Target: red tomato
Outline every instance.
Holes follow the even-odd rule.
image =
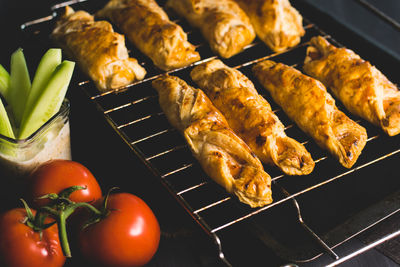
[[[60,244],[58,234],[58,229],[56,224],[42,231],[42,237],[36,232],[22,222],[27,215],[24,208],[10,210],[0,215],[0,266],[15,267],[44,267],[42,266],[53,267],[63,266],[66,259],[63,254]],[[31,211],[35,214],[34,210]]]
[[[59,160],[52,160],[44,163],[34,170],[31,174],[28,181],[28,198],[33,207],[37,208],[48,203],[48,199],[35,199],[38,197],[51,193],[59,193],[66,188],[77,185],[78,186],[86,186],[86,189],[78,190],[74,192],[70,195],[70,199],[75,202],[90,202],[98,199],[102,197],[102,191],[97,181],[91,172],[86,167],[79,163],[74,161],[57,159]]]
[[[104,219],[97,223],[93,224],[82,230],[79,236],[79,243],[82,254],[89,260],[102,266],[117,266],[121,267],[130,266],[141,266],[149,262],[157,250],[160,238],[160,228],[157,220],[153,212],[143,200],[136,196],[126,193],[116,193],[109,196],[107,207],[110,213]]]

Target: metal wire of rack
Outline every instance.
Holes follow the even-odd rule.
[[[170,126],[164,114],[159,107],[157,93],[151,86],[151,81],[166,73],[154,67],[151,61],[133,47],[128,45],[131,55],[139,60],[148,72],[145,79],[131,84],[125,87],[103,93],[99,93],[91,81],[84,76],[78,84],[87,94],[112,127],[132,150],[161,182],[214,242],[221,260],[230,266],[231,264],[224,254],[223,245],[219,233],[243,221],[247,221],[259,215],[288,203],[294,206],[297,214],[297,221],[317,245],[315,252],[299,262],[314,259],[325,252],[333,258],[332,266],[336,265],[400,234],[400,230],[392,233],[363,248],[343,257],[338,256],[334,248],[356,235],[368,229],[383,219],[399,211],[400,206],[383,214],[380,218],[335,241],[330,240],[313,230],[303,217],[301,204],[296,200],[301,196],[347,177],[361,170],[400,153],[400,147],[392,144],[399,144],[399,138],[388,138],[374,127],[359,119],[354,118],[367,129],[369,136],[366,147],[385,147],[385,151],[369,151],[363,154],[352,169],[343,169],[328,155],[294,125],[271,99],[252,76],[250,68],[253,64],[268,59],[279,61],[295,67],[301,67],[307,44],[311,37],[321,35],[336,45],[341,46],[339,42],[308,19],[304,17],[304,28],[306,33],[300,44],[283,52],[273,53],[258,39],[246,47],[243,52],[229,59],[221,59],[229,66],[240,70],[252,80],[261,94],[270,102],[274,111],[283,122],[288,135],[295,138],[307,147],[315,159],[316,165],[314,172],[303,179],[307,181],[302,185],[291,188],[290,183],[296,178],[286,176],[279,171],[268,166],[264,167],[271,176],[274,193],[274,202],[268,206],[252,209],[243,205],[208,178],[194,159],[180,134]],[[217,57],[211,51],[197,30],[192,28],[182,19],[174,18],[177,23],[181,25],[188,34],[188,40],[192,42],[200,53],[202,59],[189,66],[167,72],[171,75],[176,75],[191,83],[189,73],[193,67]],[[51,9],[54,13],[50,16],[26,23],[20,27],[25,31],[33,26],[54,21],[57,17],[57,11],[66,5],[90,5],[90,1],[74,0],[55,5]],[[44,26],[48,32],[49,26]],[[345,109],[338,104],[341,110]]]

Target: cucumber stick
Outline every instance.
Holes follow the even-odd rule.
[[[65,60],[57,66],[48,82],[32,105],[31,111],[24,119],[19,130],[19,134],[18,138],[21,139],[27,138],[39,128],[54,115],[59,111],[73,73],[75,63],[71,61]]]
[[[24,111],[25,106],[29,93],[31,87],[31,83],[28,70],[22,48],[18,48],[11,56],[11,63],[10,86],[7,95],[8,95],[7,99],[8,103],[11,107],[16,127],[18,128],[21,122]]]
[[[14,139],[15,138],[11,124],[7,113],[2,101],[0,100],[0,134]]]
[[[36,101],[38,97],[49,81],[53,72],[60,63],[61,63],[62,55],[61,49],[57,48],[52,48],[47,51],[43,56],[40,61],[36,71],[25,107],[23,116],[21,122],[22,123],[25,119],[32,111],[32,106]]]
[[[8,98],[7,94],[9,87],[10,80],[10,76],[6,69],[0,64],[0,93],[6,100],[6,102]]]

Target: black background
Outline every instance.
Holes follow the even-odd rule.
[[[100,115],[93,104],[89,102],[83,92],[76,90],[69,90],[68,97],[71,101],[71,131],[73,159],[86,165],[100,181],[104,191],[113,186],[119,186],[122,190],[131,192],[141,197],[152,207],[160,222],[162,233],[162,237],[159,250],[148,266],[223,266],[218,259],[215,247],[192,220],[160,185],[152,175],[131,152]],[[353,0],[307,0],[351,29],[357,32],[400,60],[400,32],[380,19]],[[0,1],[0,14],[1,40],[0,63],[9,70],[10,55],[14,50],[23,45],[21,32],[19,27],[22,23],[51,14],[50,7],[56,2],[47,0],[34,1],[22,0],[14,1]],[[376,250],[372,250],[365,254],[342,265],[344,266],[399,266]],[[368,0],[400,23],[400,0]],[[271,254],[270,261],[261,263],[257,266],[278,266],[285,263],[268,251],[260,251],[260,253]],[[240,266],[254,266],[254,259],[243,259],[239,252],[233,251],[232,255]],[[73,249],[73,258],[67,261],[66,266],[81,266],[84,262],[77,251]],[[360,241],[354,240],[338,249],[345,252],[360,245]],[[306,264],[303,266],[319,266],[329,262],[329,258],[323,257],[312,264]],[[131,175],[139,176],[140,183],[132,185]],[[236,239],[242,239],[243,244],[247,246],[247,237],[238,235]],[[35,66],[38,62],[30,62],[28,57],[28,65]],[[257,243],[252,245],[257,248]]]

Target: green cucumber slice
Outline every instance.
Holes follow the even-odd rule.
[[[8,96],[8,103],[11,107],[13,117],[16,124],[15,126],[18,128],[21,122],[24,111],[25,106],[29,93],[31,87],[31,83],[28,70],[22,48],[18,48],[11,56],[11,63],[10,86],[7,94]]]
[[[15,138],[11,124],[7,113],[2,101],[0,100],[0,134],[15,139]]]
[[[53,72],[56,68],[61,62],[62,58],[62,54],[61,49],[57,48],[51,48],[43,55],[37,68],[25,107],[23,116],[21,122],[32,112],[32,106],[36,101],[38,97],[49,81]]]
[[[59,111],[73,73],[75,62],[64,60],[61,64],[56,67],[49,81],[40,94],[32,106],[32,112],[27,115],[21,125],[19,132],[19,139],[27,138]]]
[[[10,80],[10,76],[6,69],[0,64],[0,94],[4,97],[6,101],[8,101],[7,98],[8,100],[7,92],[9,88]]]

